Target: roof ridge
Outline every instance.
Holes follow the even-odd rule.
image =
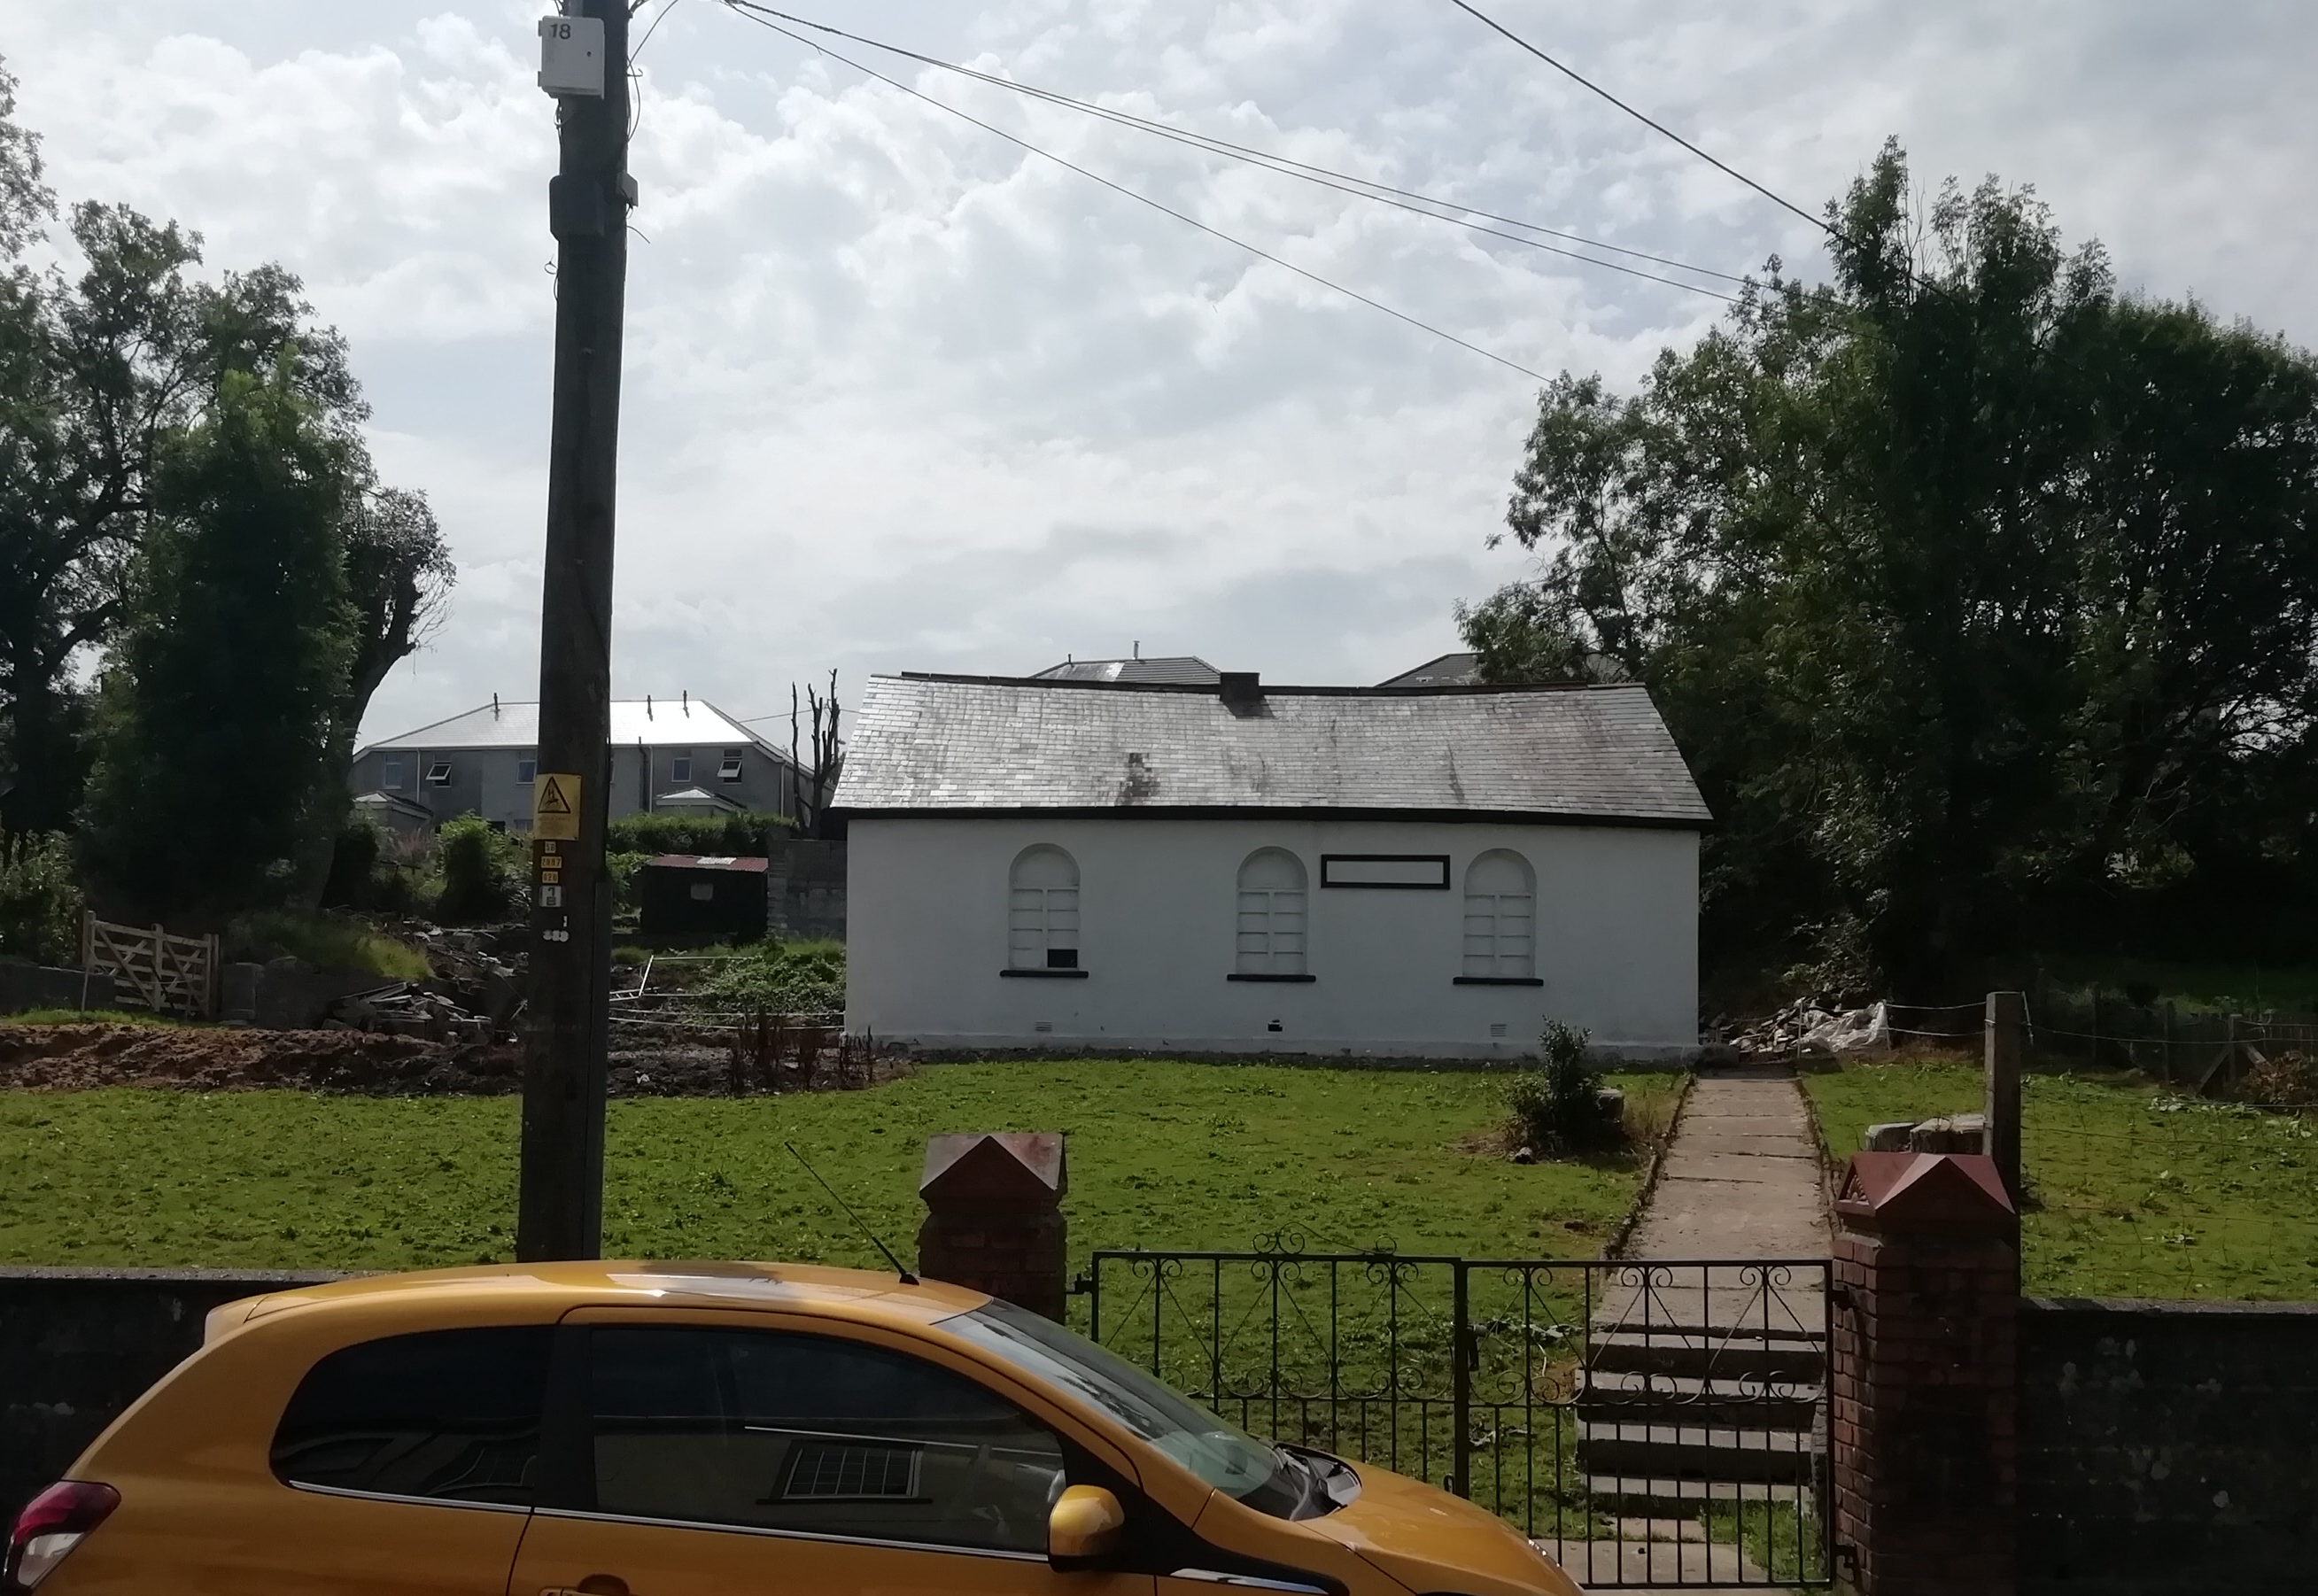
[[[1264,695],[1379,697],[1496,695],[1601,690],[1648,690],[1640,682],[1544,682],[1535,683],[1418,685],[1401,686],[1311,684],[1261,684]],[[913,671],[870,674],[868,680],[934,682],[945,684],[1026,687],[1041,690],[1081,690],[1217,696],[1217,684],[1196,684]]]

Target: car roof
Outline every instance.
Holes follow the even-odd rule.
[[[474,1311],[498,1317],[511,1309],[536,1311],[543,1319],[583,1305],[645,1305],[776,1309],[900,1327],[926,1325],[988,1303],[988,1295],[939,1282],[903,1283],[894,1273],[777,1262],[637,1260],[519,1263],[354,1278],[266,1295],[250,1304],[245,1324],[286,1310],[355,1312],[422,1300],[437,1306],[451,1323]]]

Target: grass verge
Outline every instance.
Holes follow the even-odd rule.
[[[2318,1127],[2300,1116],[2171,1097],[2134,1074],[2031,1071],[2024,1082],[2024,1164],[2030,1198],[2022,1222],[2026,1287],[2035,1295],[2232,1300],[2306,1300],[2318,1296]],[[1929,1063],[1858,1066],[1803,1078],[1831,1152],[1847,1157],[1870,1124],[1978,1109],[1983,1101],[1981,1071],[1969,1064]]]
[[[387,981],[424,981],[432,972],[424,953],[361,921],[328,914],[308,916],[278,911],[252,915],[236,922],[231,936],[233,955],[265,960],[289,955],[323,970],[366,972]]]
[[[178,1029],[204,1023],[139,1009],[131,1010],[110,1009],[83,1009],[59,1008],[31,1010],[0,1016],[0,1026],[112,1025],[123,1025]]]

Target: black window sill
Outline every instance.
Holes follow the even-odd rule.
[[[1470,986],[1497,986],[1541,987],[1544,983],[1541,978],[1530,977],[1460,976],[1453,979],[1453,984]]]
[[[1056,979],[1086,979],[1090,973],[1089,970],[1079,968],[1009,968],[1002,969],[999,973],[1003,978]]]
[[[1312,983],[1317,977],[1308,973],[1234,973],[1226,975],[1228,982],[1275,983]]]

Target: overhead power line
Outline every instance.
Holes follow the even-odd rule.
[[[1456,201],[1309,164],[980,70],[746,0],[724,0],[728,5],[853,42],[1042,102],[1074,111],[1209,153],[1260,166],[1275,173],[1465,228],[1480,234],[1730,302],[1734,298],[1692,282],[1667,277],[1466,220],[1474,217],[1685,272],[1741,285],[1748,280],[1744,276],[1479,209]]]
[[[1660,122],[1630,104],[1520,36],[1464,0],[1450,0],[1456,6],[1542,62],[1740,183],[1833,237],[1837,230],[1822,218],[1808,212],[1759,182],[1723,162]]]
[[[1308,281],[1428,334],[1541,382],[1550,381],[1543,373],[1331,280],[1079,165],[795,32],[761,12],[768,10],[740,0],[723,0],[734,13],[826,56],[896,90],[968,122],[1026,151],[1049,160],[1102,186]]]

